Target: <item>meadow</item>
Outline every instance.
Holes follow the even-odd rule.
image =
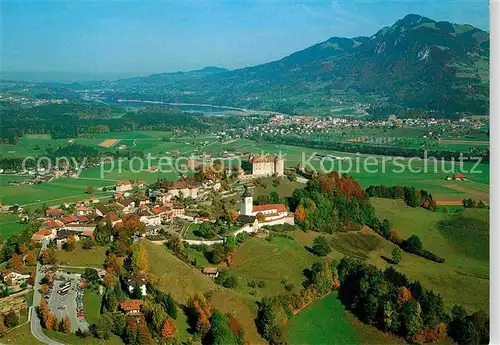
[[[337,294],[332,294],[320,299],[310,306],[300,311],[288,325],[288,338],[291,345],[314,345],[318,344],[327,345],[339,345],[347,344],[351,345],[360,344],[352,326],[345,318],[346,312],[343,305],[337,298]]]
[[[238,279],[238,287],[235,289],[244,293],[249,293],[253,290],[256,297],[271,296],[287,292],[285,286],[292,290],[299,291],[305,278],[302,270],[310,268],[317,258],[312,254],[302,245],[298,243],[293,239],[277,236],[268,241],[261,238],[249,238],[238,247],[232,259],[231,266],[227,269],[230,274]],[[264,282],[265,286],[261,288],[252,288],[247,285],[251,282]]]
[[[107,248],[102,246],[95,246],[91,249],[87,250],[82,249],[80,243],[78,242],[75,247],[73,251],[58,250],[55,254],[56,259],[62,265],[81,267],[89,267],[100,268],[102,267],[106,257],[106,252]]]
[[[414,234],[421,238],[424,248],[444,258],[445,263],[437,263],[409,253],[404,253],[402,261],[397,265],[397,269],[405,274],[412,280],[417,280],[427,287],[442,295],[445,307],[449,310],[456,304],[463,305],[470,313],[480,309],[489,310],[489,264],[488,260],[489,242],[488,209],[469,209],[455,213],[431,212],[421,208],[409,208],[403,201],[397,200],[372,198],[371,202],[379,219],[387,218],[400,237],[405,239]],[[334,260],[347,255],[364,260],[380,268],[385,268],[390,265],[383,257],[389,258],[395,245],[381,237],[372,230],[365,228],[361,232],[351,233],[338,233],[328,236],[333,252],[329,255]],[[311,245],[313,237],[297,234],[296,239],[306,245]]]
[[[19,219],[16,215],[8,214],[0,214],[0,236],[5,240],[9,238],[10,236],[15,235],[21,233],[24,229],[24,225],[19,223]]]

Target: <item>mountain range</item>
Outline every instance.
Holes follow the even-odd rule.
[[[469,113],[485,115],[489,113],[489,33],[469,25],[460,25],[442,21],[438,22],[420,15],[410,14],[399,20],[389,27],[385,27],[370,37],[339,38],[334,37],[273,62],[235,70],[229,70],[212,66],[196,71],[156,74],[144,77],[126,78],[104,83],[108,90],[103,96],[109,100],[124,99],[138,99],[171,102],[202,103],[281,111],[291,113],[306,113],[313,108],[326,109],[340,99],[352,104],[363,103],[373,107],[392,107],[420,109],[448,113]],[[98,83],[101,90],[104,84]]]

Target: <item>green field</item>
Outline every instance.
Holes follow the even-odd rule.
[[[288,329],[288,338],[291,345],[351,345],[360,344],[351,325],[345,318],[346,313],[342,304],[337,298],[336,294],[332,294],[318,300],[313,304],[300,311],[289,324]]]
[[[238,279],[238,284],[237,291],[249,293],[252,289],[257,292],[256,296],[260,297],[265,296],[272,296],[286,292],[284,286],[291,283],[296,291],[300,290],[304,278],[303,269],[310,268],[317,259],[313,254],[306,250],[304,246],[291,239],[282,237],[274,237],[270,242],[261,238],[249,238],[238,247],[233,257],[231,267],[227,270]],[[265,288],[251,288],[246,285],[252,281],[265,281]]]
[[[98,268],[103,267],[106,256],[107,248],[102,246],[95,246],[89,250],[83,250],[80,245],[80,242],[77,242],[74,250],[72,251],[58,250],[56,253],[56,259],[63,265],[71,266],[92,267]]]
[[[64,202],[69,202],[86,199],[90,197],[86,192],[88,185],[94,186],[94,196],[100,198],[111,197],[112,193],[106,193],[97,191],[97,187],[110,186],[114,186],[115,182],[97,179],[86,179],[62,178],[49,182],[36,185],[28,185],[16,186],[8,185],[8,181],[11,181],[11,176],[2,176],[0,179],[0,202],[7,205],[18,204],[24,207],[35,208],[42,206],[43,203],[47,203],[49,206],[62,204]]]
[[[11,236],[14,235],[18,234],[24,230],[24,225],[23,225],[19,223],[19,219],[17,216],[10,214],[0,214],[0,234],[4,240],[5,240]]]
[[[120,144],[128,145],[126,150],[137,150],[150,153],[152,157],[171,156],[173,151],[179,151],[182,156],[187,157],[193,154],[209,153],[216,157],[228,150],[241,153],[250,152],[255,154],[266,153],[284,153],[287,167],[295,167],[300,163],[309,168],[313,167],[319,171],[332,171],[347,172],[358,180],[364,188],[370,185],[397,185],[412,186],[430,191],[436,200],[459,200],[470,197],[487,201],[489,197],[489,164],[479,164],[478,173],[466,173],[468,181],[445,181],[446,176],[459,171],[458,163],[442,162],[402,159],[397,162],[391,161],[388,157],[384,157],[385,161],[379,155],[377,163],[368,162],[366,170],[364,164],[367,155],[360,155],[286,145],[281,145],[244,139],[219,142],[213,136],[203,137],[190,137],[174,138],[170,141],[160,140],[165,136],[170,137],[173,133],[152,131],[138,131],[134,132],[119,132],[95,134],[92,138],[76,138],[74,142],[96,147],[100,150],[116,150],[116,148],[105,149],[96,145],[108,138],[121,139]],[[140,179],[147,183],[155,182],[159,178],[170,180],[178,180],[178,175],[174,168],[163,172],[151,172],[147,170],[147,161],[143,160],[143,169],[137,172],[131,170],[139,168],[139,161],[135,160],[134,165],[125,159],[120,164],[115,160],[113,168],[108,164],[91,168],[82,172],[78,179],[62,178],[52,182],[29,186],[9,186],[8,181],[27,177],[11,176],[0,176],[0,202],[7,204],[17,203],[33,208],[39,207],[45,202],[50,205],[56,205],[64,201],[71,201],[85,197],[85,191],[88,185],[96,187],[113,186],[117,180],[123,179],[134,180]],[[8,157],[34,155],[42,155],[49,144],[54,147],[67,145],[67,140],[60,139],[34,138],[21,138],[17,145],[0,145],[0,154]],[[351,162],[338,163],[338,161],[311,159],[316,153],[353,158]],[[464,171],[470,171],[474,163],[463,163]],[[289,189],[278,187],[278,192],[283,195],[289,194]],[[412,172],[408,168],[401,172],[400,164],[409,166],[411,161]],[[402,135],[411,129],[402,129],[392,134]],[[158,158],[153,158],[150,165],[158,165]],[[36,145],[41,146],[40,150],[34,150]],[[272,189],[261,191],[268,194]]]
[[[450,309],[455,304],[461,304],[470,311],[474,311],[478,309],[489,310],[489,264],[488,260],[489,242],[488,209],[468,209],[459,214],[434,213],[421,208],[410,208],[401,201],[385,199],[370,199],[376,210],[377,216],[381,219],[386,218],[390,221],[394,230],[403,238],[416,234],[422,241],[424,248],[446,259],[445,263],[437,263],[406,253],[397,268],[413,280],[418,280],[426,287],[442,295],[446,307]],[[370,257],[370,261],[380,266],[386,266],[386,262],[373,256],[384,255],[390,258],[390,251],[393,245],[387,241],[383,241],[380,246],[376,248]],[[442,227],[443,222],[449,226]]]
[[[88,289],[86,289],[84,293],[84,315],[87,322],[91,325],[96,324],[100,318],[100,312],[101,308],[102,296],[96,292]]]

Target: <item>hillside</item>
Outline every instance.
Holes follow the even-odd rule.
[[[237,105],[252,108],[272,108],[279,111],[292,112],[315,105],[319,102],[328,107],[327,98],[342,94],[345,99],[356,100],[361,95],[373,95],[377,105],[390,105],[448,112],[469,112],[477,114],[487,114],[489,105],[488,93],[489,83],[489,33],[468,25],[459,25],[446,22],[439,22],[413,14],[403,18],[390,27],[385,27],[370,37],[342,38],[334,37],[273,62],[231,71],[213,67],[199,71],[151,75],[147,77],[119,80],[112,85],[119,92],[107,95],[114,97],[124,97],[141,88],[141,98],[160,100],[209,103],[223,105]]]
[[[202,274],[201,271],[183,262],[174,256],[165,246],[155,244],[149,241],[145,241],[145,246],[148,253],[149,271],[159,279],[156,285],[160,290],[171,294],[174,300],[182,304],[186,303],[188,299],[198,293],[203,293],[210,292],[212,295],[212,302],[215,307],[224,313],[229,313],[239,320],[245,331],[245,338],[249,341],[256,344],[261,344],[265,343],[258,333],[254,321],[256,310],[255,304],[250,301],[243,298],[238,294],[233,291],[224,288],[217,284],[210,278]]]

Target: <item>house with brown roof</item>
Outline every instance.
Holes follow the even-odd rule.
[[[142,315],[141,311],[142,309],[143,302],[142,300],[134,299],[128,299],[130,300],[125,300],[120,302],[119,305],[119,309],[128,315]]]
[[[202,272],[203,274],[208,276],[212,278],[217,278],[219,274],[219,271],[217,267],[205,267]]]
[[[44,228],[40,228],[39,230],[32,235],[31,240],[34,243],[43,242],[41,241],[49,240],[53,239],[55,236],[55,231],[50,229]]]
[[[45,212],[46,216],[47,216],[54,218],[62,217],[63,213],[62,209],[58,208],[54,209],[47,209]]]

